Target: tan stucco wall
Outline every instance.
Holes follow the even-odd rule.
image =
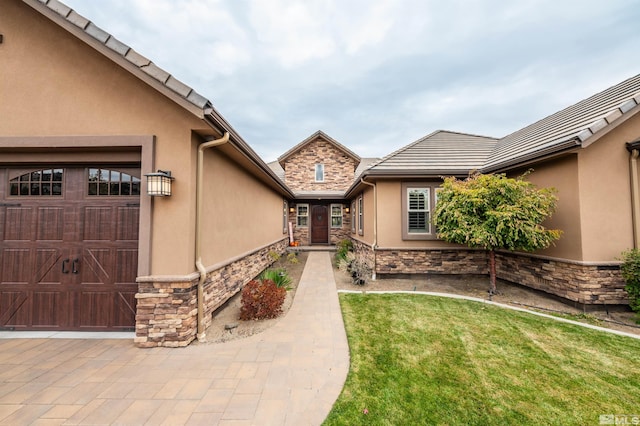
[[[366,244],[373,245],[375,240],[374,229],[374,192],[372,187],[366,186],[363,191],[357,194],[353,200],[356,214],[355,217],[355,232],[350,234],[352,237],[358,240],[365,242]],[[363,233],[359,234],[358,219],[358,201],[361,195],[363,196]]]
[[[403,240],[402,229],[402,181],[398,180],[381,180],[377,182],[378,198],[378,246],[382,248],[426,248],[431,249],[464,247],[459,245],[450,243],[440,240]],[[436,180],[424,181],[431,185],[436,184]],[[411,182],[419,182],[419,180],[411,180]]]
[[[4,40],[0,47],[0,136],[137,135],[155,135],[154,168],[171,171],[175,178],[172,197],[153,199],[150,219],[152,223],[151,238],[151,275],[188,274],[194,272],[196,151],[199,140],[191,130],[207,127],[200,119],[49,20],[22,3],[8,0],[0,0],[0,27]],[[260,199],[256,195],[258,185],[254,181],[246,186],[248,194],[244,194],[240,182],[248,183],[247,177],[230,165],[223,166],[217,162],[218,169],[224,168],[237,179],[232,182],[224,177],[229,185],[223,195],[227,201],[221,203],[225,223],[239,215],[241,219],[253,218],[255,224],[264,223],[265,227],[275,225],[275,233],[281,230],[281,206],[269,189]],[[206,252],[211,261],[219,260],[227,253],[237,254],[257,241],[267,243],[266,232],[254,226],[241,232],[248,234],[250,229],[256,232],[256,238],[248,238],[242,244],[235,242],[223,232],[224,244]],[[266,202],[261,208],[264,219],[255,222],[258,213],[253,211],[245,215],[227,204],[234,202],[241,205],[251,195],[255,205]],[[222,192],[213,188],[207,197],[220,197]],[[278,204],[272,213],[270,207]]]
[[[218,151],[208,149],[205,153],[205,164],[204,177],[206,193],[203,211],[203,264],[210,265],[232,258],[286,237],[283,233],[283,197],[268,189],[260,182]]]
[[[580,261],[582,256],[581,220],[578,163],[577,155],[573,154],[566,157],[533,166],[532,171],[526,178],[539,188],[555,188],[558,199],[555,214],[543,224],[550,229],[560,229],[563,233],[561,239],[547,249],[539,251],[538,254],[565,259]],[[514,175],[520,175],[522,171]]]
[[[636,140],[640,137],[640,115],[636,115],[581,151],[579,155],[579,169],[582,228],[584,261],[614,261],[619,258],[622,251],[632,248],[633,244],[630,179],[629,154],[624,143]]]

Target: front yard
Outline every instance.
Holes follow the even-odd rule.
[[[525,424],[599,424],[601,414],[638,414],[640,405],[640,340],[622,337],[475,302],[420,295],[383,295],[341,294],[340,298],[351,352],[351,368],[343,391],[326,421],[325,425],[362,424],[480,424],[484,425]]]

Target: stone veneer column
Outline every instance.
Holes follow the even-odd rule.
[[[135,345],[142,348],[157,347],[185,347],[196,338],[197,328],[197,290],[198,276],[195,272],[184,280],[165,281],[155,280],[139,280],[138,284],[136,322],[136,335],[134,339]],[[275,243],[223,264],[209,272],[204,287],[204,320],[205,328],[211,324],[213,312],[231,297],[241,290],[244,285],[253,279],[274,262],[270,253],[284,254],[289,240],[285,238]]]

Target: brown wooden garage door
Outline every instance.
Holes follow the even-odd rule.
[[[19,330],[119,330],[132,328],[135,324],[135,302],[138,249],[140,174],[139,168],[91,167],[57,167],[5,169],[0,210],[0,327]]]

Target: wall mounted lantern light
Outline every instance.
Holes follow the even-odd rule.
[[[150,173],[145,175],[147,179],[147,194],[150,196],[171,196],[172,192],[172,182],[173,178],[170,171],[159,170],[154,173]]]
[[[294,213],[295,211],[295,207],[292,205],[289,209],[289,211],[290,213]]]
[[[346,206],[345,209],[345,213],[347,213],[347,215],[350,211],[350,207]]]

